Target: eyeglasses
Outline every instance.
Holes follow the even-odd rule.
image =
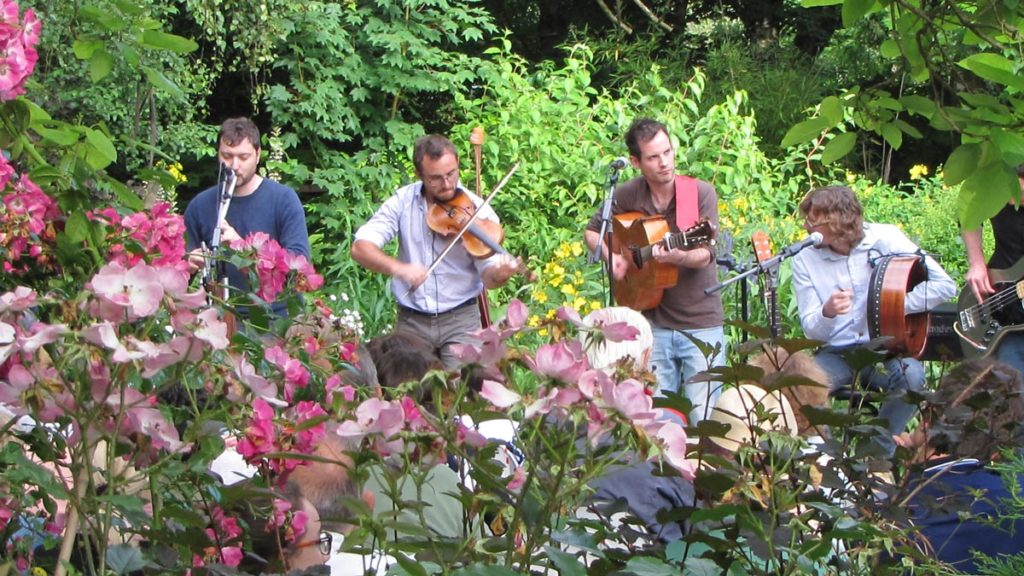
[[[319,546],[319,551],[322,555],[327,556],[331,554],[333,543],[333,537],[331,533],[325,531],[321,531],[318,539],[299,543],[293,546],[294,548],[299,549],[317,545]]]
[[[423,180],[427,183],[433,186],[439,186],[449,182],[457,182],[459,175],[459,169],[457,167],[444,175],[432,175],[424,176]]]

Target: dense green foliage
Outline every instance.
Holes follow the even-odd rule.
[[[187,165],[191,191],[203,187],[216,125],[227,115],[252,114],[266,130],[266,169],[303,194],[312,235],[314,263],[327,280],[319,295],[360,316],[367,337],[387,331],[395,313],[386,278],[363,270],[348,255],[353,232],[396,187],[413,179],[410,154],[415,138],[429,131],[447,133],[462,153],[462,182],[471,188],[476,175],[468,134],[479,125],[486,133],[480,170],[484,193],[519,166],[493,202],[505,225],[507,249],[540,274],[534,285],[519,277],[491,296],[497,312],[516,296],[531,306],[529,345],[547,342],[556,326],[544,324],[563,303],[587,312],[603,302],[601,274],[578,243],[584,226],[608,190],[607,162],[626,153],[621,134],[637,115],[666,121],[676,144],[679,169],[713,183],[719,193],[722,240],[731,235],[737,260],[749,264],[751,233],[766,230],[779,248],[806,236],[795,206],[815,186],[845,181],[858,191],[870,220],[897,223],[958,278],[965,268],[957,218],[973,224],[1007,200],[1010,168],[1024,159],[1019,88],[1021,3],[960,2],[964,14],[944,13],[950,3],[847,0],[804,0],[804,6],[843,5],[799,11],[793,1],[771,3],[780,10],[767,29],[743,13],[744,2],[649,2],[676,29],[668,34],[621,1],[613,7],[634,33],[574,29],[567,44],[544,48],[550,59],[530,62],[512,48],[524,42],[498,25],[483,3],[436,0],[317,1],[281,0],[92,0],[88,2],[26,0],[44,17],[40,62],[26,98],[4,103],[0,147],[55,198],[68,216],[58,241],[64,275],[36,280],[65,289],[103,264],[101,229],[83,213],[105,202],[133,211],[181,185],[176,162]],[[766,477],[785,485],[778,508],[766,517],[741,503],[703,518],[728,525],[728,512],[738,513],[750,538],[767,536],[782,524],[798,527],[816,513],[787,514],[810,483],[810,467],[782,446],[775,461],[752,459],[720,464],[742,494]],[[796,572],[828,561],[820,540],[776,542],[783,566],[757,564],[719,533],[708,533],[708,562],[690,565],[694,574],[732,567],[747,573]],[[880,548],[900,540],[882,515],[875,526],[829,509],[814,518],[858,541],[856,569],[868,574]],[[962,141],[947,162],[889,175],[891,151],[916,145],[927,129],[955,133]],[[661,574],[683,567],[678,544],[631,559],[616,553],[595,565]],[[843,31],[815,30],[819,52],[806,50],[798,13],[842,13]],[[785,266],[778,291],[787,335],[800,335]],[[538,2],[516,2],[523,25],[540,26]],[[575,559],[553,548],[547,565],[582,574]],[[752,282],[751,323],[765,325],[766,314]],[[740,319],[739,289],[726,290],[727,318]],[[877,483],[860,461],[841,463],[866,484]],[[824,414],[822,424],[867,424],[848,415]],[[197,470],[173,468],[167,474],[192,483]],[[897,90],[882,86],[882,79],[903,82]],[[734,325],[729,336],[735,344],[744,334]],[[750,375],[737,363],[735,381]],[[992,571],[1011,574],[1008,562]],[[569,542],[580,534],[554,535]]]

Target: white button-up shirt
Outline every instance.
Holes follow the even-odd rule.
[[[793,258],[791,263],[793,286],[797,300],[802,328],[807,337],[837,346],[861,344],[870,340],[868,325],[869,293],[873,268],[869,260],[888,255],[916,255],[920,249],[897,226],[885,224],[865,223],[865,237],[847,256],[839,254],[826,247],[804,249]],[[956,284],[933,258],[926,255],[927,281],[919,283],[905,296],[904,305],[906,314],[926,311],[953,298],[957,290]],[[822,315],[823,304],[840,288],[852,291],[852,306],[848,313],[829,318]]]
[[[397,257],[402,262],[429,266],[447,246],[448,240],[432,231],[427,224],[426,217],[428,206],[422,191],[422,182],[417,182],[398,189],[355,234],[355,239],[368,241],[381,248],[397,236],[399,241]],[[473,258],[461,244],[453,249],[419,288],[408,294],[408,285],[396,276],[391,278],[391,289],[399,305],[426,313],[439,313],[447,311],[477,296],[484,289],[480,273],[497,262],[497,255],[482,259]],[[479,219],[500,220],[490,206],[482,206],[482,199],[460,187],[479,208]]]

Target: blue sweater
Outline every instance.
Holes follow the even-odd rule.
[[[227,221],[243,239],[253,232],[265,232],[290,252],[310,257],[310,248],[303,209],[295,190],[276,182],[265,178],[253,193],[246,196],[232,198],[226,217]],[[185,213],[188,250],[211,244],[219,207],[219,186],[214,186],[198,194],[189,204]],[[228,280],[232,288],[244,291],[249,291],[248,277],[228,264]],[[284,303],[278,302],[273,305],[275,313],[282,315],[286,314]]]

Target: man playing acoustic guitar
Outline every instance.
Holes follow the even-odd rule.
[[[995,248],[989,262],[985,262],[982,247],[982,228],[962,231],[969,267],[965,280],[971,294],[961,295],[961,303],[969,296],[973,296],[973,303],[983,302],[1005,309],[1008,318],[1000,318],[1003,325],[1015,330],[1021,326],[1022,317],[1020,290],[1011,287],[1003,297],[989,298],[997,289],[998,280],[990,275],[990,269],[1001,271],[1013,267],[1017,274],[1004,275],[1006,280],[1019,283],[1024,275],[1024,216],[1021,205],[1024,200],[1024,163],[1016,167],[1022,195],[1010,202],[991,219]],[[1006,331],[996,343],[995,358],[1024,372],[1024,332]],[[997,311],[993,316],[1000,317],[1002,311]],[[970,344],[964,342],[965,348]]]
[[[799,206],[808,233],[818,232],[824,236],[819,246],[799,252],[792,260],[792,282],[803,330],[807,337],[826,343],[816,354],[815,360],[829,375],[832,393],[850,389],[857,379],[845,356],[846,352],[863,345],[872,338],[870,321],[877,308],[876,271],[887,256],[907,256],[918,262],[923,257],[923,279],[907,291],[910,281],[904,281],[900,295],[901,315],[924,312],[952,298],[956,291],[956,284],[933,258],[925,255],[897,226],[864,222],[862,208],[854,192],[846,186],[830,186],[811,190]],[[907,390],[922,391],[925,383],[924,367],[917,359],[891,354],[883,362],[884,369],[868,366],[859,375],[859,386],[884,393],[888,396],[879,409],[879,417],[887,421],[888,430],[894,435],[902,432],[916,410],[916,404],[904,400],[903,395]],[[895,448],[887,443],[886,449]]]
[[[689,420],[691,424],[706,418],[721,392],[720,385],[712,382],[688,382],[694,375],[711,367],[724,365],[725,351],[722,302],[718,291],[708,296],[703,291],[717,283],[715,252],[710,245],[703,244],[691,249],[667,248],[660,244],[653,244],[650,262],[638,269],[631,258],[615,253],[611,260],[613,282],[622,281],[629,274],[642,274],[645,268],[658,264],[667,265],[678,270],[678,281],[664,289],[659,303],[644,312],[652,324],[654,343],[651,359],[660,392],[678,392],[682,382],[684,394],[692,404]],[[640,170],[641,176],[628,181],[615,190],[613,212],[617,215],[634,212],[647,216],[662,216],[673,234],[686,230],[706,218],[714,230],[718,224],[717,193],[710,183],[679,175],[675,172],[675,150],[665,125],[649,118],[639,118],[632,123],[625,136],[632,166]],[[592,251],[598,244],[602,215],[600,209],[588,223],[584,239]],[[709,359],[693,341],[701,341],[715,348]],[[607,262],[609,253],[605,242],[602,256]],[[639,307],[620,298],[620,304]]]

